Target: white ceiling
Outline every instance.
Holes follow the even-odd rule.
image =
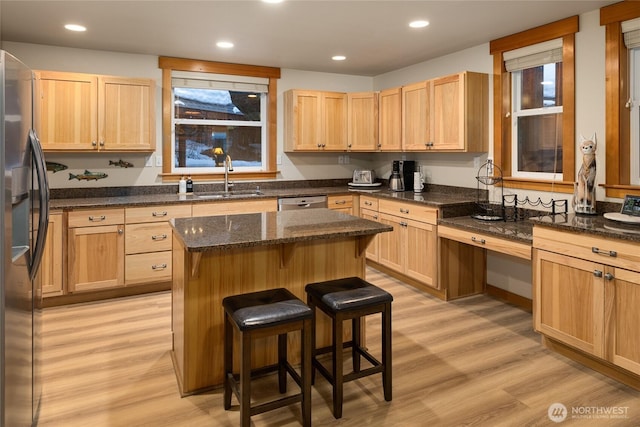
[[[133,1],[113,0],[109,1],[87,0],[60,1],[40,0],[0,0],[0,40],[70,47],[177,57],[367,76],[375,76],[467,48],[480,45],[494,39],[599,8],[617,1],[546,0],[458,1],[403,1],[399,0],[377,1],[338,1],[286,0],[278,5],[246,0],[224,1],[159,0]],[[72,33],[62,28],[66,23],[79,23],[89,28],[85,33]],[[429,20],[430,26],[420,29],[410,29],[407,24],[414,19]],[[220,38],[232,41],[236,46],[230,50],[221,50],[214,45]],[[339,62],[331,61],[331,55],[347,55],[347,60]]]

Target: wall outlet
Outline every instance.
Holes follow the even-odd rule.
[[[348,164],[350,163],[350,159],[349,155],[344,155],[344,164]]]
[[[276,158],[276,163],[277,165],[281,165],[282,163],[282,155],[277,155]]]
[[[344,156],[340,155],[338,157],[338,164],[344,164]]]
[[[155,163],[157,167],[161,167],[162,165],[162,156],[156,156],[155,161]]]
[[[480,157],[474,157],[474,168],[476,168],[476,169],[480,167]]]
[[[151,155],[146,158],[145,167],[152,167],[153,165],[153,156]]]

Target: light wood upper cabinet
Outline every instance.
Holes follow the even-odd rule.
[[[40,71],[36,73],[36,110],[35,119],[37,132],[44,150],[93,150],[97,149],[98,133],[98,104],[97,100],[98,90],[97,76],[84,74]]]
[[[426,150],[431,142],[431,108],[430,104],[431,94],[431,81],[423,81],[402,87],[402,149],[408,151],[422,151]]]
[[[36,76],[36,127],[45,151],[155,151],[155,82],[151,79],[141,79],[46,71],[37,71]]]
[[[379,96],[379,143],[377,148],[381,151],[402,151],[402,87],[394,88],[380,91]]]
[[[488,75],[480,73],[464,72],[432,80],[432,102],[430,115],[432,119],[432,130],[430,150],[477,152],[488,151]]]
[[[356,93],[347,93],[348,105],[348,150],[353,151],[374,151],[378,149],[378,93],[374,92],[360,92]]]
[[[488,75],[480,73],[464,72],[409,85],[402,87],[402,115],[403,151],[437,151],[480,152],[488,150]]]
[[[284,95],[285,151],[347,151],[347,93],[298,90],[288,90]]]

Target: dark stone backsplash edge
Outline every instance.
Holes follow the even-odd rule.
[[[178,183],[174,184],[142,186],[83,188],[66,188],[50,189],[50,199],[59,199],[115,197],[176,194],[178,190]],[[284,180],[262,181],[240,181],[234,183],[234,190],[252,190],[259,186],[261,190],[297,189],[332,187],[346,187],[352,179],[322,179],[320,180]],[[477,195],[477,188],[458,187],[430,184],[426,184],[423,192],[442,193],[469,197],[475,199]],[[224,191],[224,183],[194,183],[194,193]],[[386,180],[380,180],[382,189],[386,189],[388,184]]]

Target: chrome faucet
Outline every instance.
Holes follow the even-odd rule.
[[[229,187],[234,185],[233,184],[233,183],[230,184],[228,179],[230,170],[231,171],[233,171],[233,167],[231,157],[227,154],[224,161],[224,189],[225,193],[229,193]]]

